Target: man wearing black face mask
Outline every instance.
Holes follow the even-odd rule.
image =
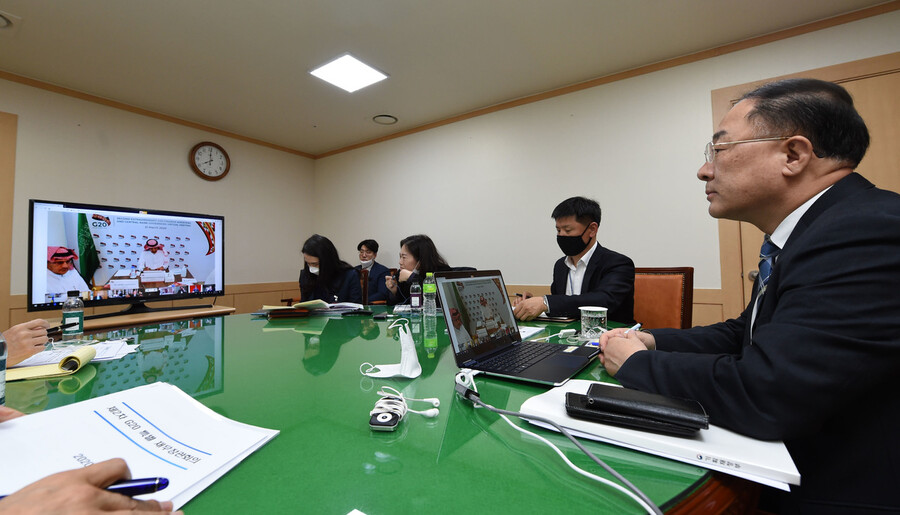
[[[578,308],[582,306],[599,306],[608,308],[608,320],[629,324],[633,323],[634,265],[632,259],[601,246],[596,240],[601,216],[601,209],[596,201],[582,197],[572,197],[557,205],[550,216],[556,220],[557,242],[565,256],[555,263],[550,295],[542,297],[527,297],[516,302],[515,313],[518,320],[530,320],[546,312],[549,316],[580,316]]]

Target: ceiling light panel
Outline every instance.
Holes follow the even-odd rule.
[[[385,74],[363,63],[349,54],[346,54],[330,62],[311,71],[311,74],[344,90],[351,93],[387,78]]]

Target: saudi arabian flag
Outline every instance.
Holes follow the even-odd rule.
[[[90,230],[86,215],[83,212],[78,215],[78,249],[80,274],[88,285],[93,285],[93,276],[95,272],[99,267],[99,259]]]

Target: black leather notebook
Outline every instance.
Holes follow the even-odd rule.
[[[701,429],[708,429],[708,417],[702,406],[696,401],[676,398],[598,383],[591,385],[586,396],[568,392],[566,402],[567,413],[571,416],[619,426],[681,436],[691,436]]]

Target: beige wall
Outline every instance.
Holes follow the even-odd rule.
[[[348,253],[362,237],[375,237],[385,248],[379,260],[394,264],[399,239],[419,231],[431,235],[452,264],[502,268],[508,284],[548,284],[553,261],[559,257],[550,213],[558,201],[578,193],[598,199],[604,211],[599,238],[604,245],[633,257],[637,266],[695,266],[695,286],[702,289],[720,289],[718,224],[707,215],[707,202],[696,172],[703,160],[702,149],[713,131],[710,91],[720,87],[900,51],[900,11],[864,20],[486,115],[316,161],[316,227]]]
[[[226,285],[296,281],[300,255],[298,242],[313,230],[313,160],[291,154],[11,82],[0,80],[0,110],[18,115],[18,125],[10,291],[13,295],[26,293],[26,254],[29,198],[62,200],[225,215]],[[229,152],[232,168],[225,178],[214,183],[198,178],[188,166],[188,153],[194,144],[205,139],[217,142]]]
[[[10,293],[18,297],[26,292],[27,199],[42,198],[221,214],[226,217],[226,284],[234,290],[233,304],[255,304],[257,297],[272,298],[296,282],[301,241],[314,231],[332,237],[346,261],[356,261],[355,243],[372,236],[384,245],[378,261],[395,264],[398,240],[417,231],[430,234],[452,264],[502,268],[509,284],[549,284],[551,264],[559,255],[549,213],[558,200],[581,193],[599,199],[605,213],[599,237],[604,245],[630,255],[638,266],[693,266],[705,313],[715,314],[720,276],[717,224],[707,214],[702,184],[694,177],[713,127],[709,91],[720,87],[900,51],[900,11],[482,116],[315,161],[287,153],[0,79],[0,110],[18,115]],[[196,142],[209,139],[225,146],[233,165],[228,178],[214,184],[195,177],[187,165],[187,153]]]

